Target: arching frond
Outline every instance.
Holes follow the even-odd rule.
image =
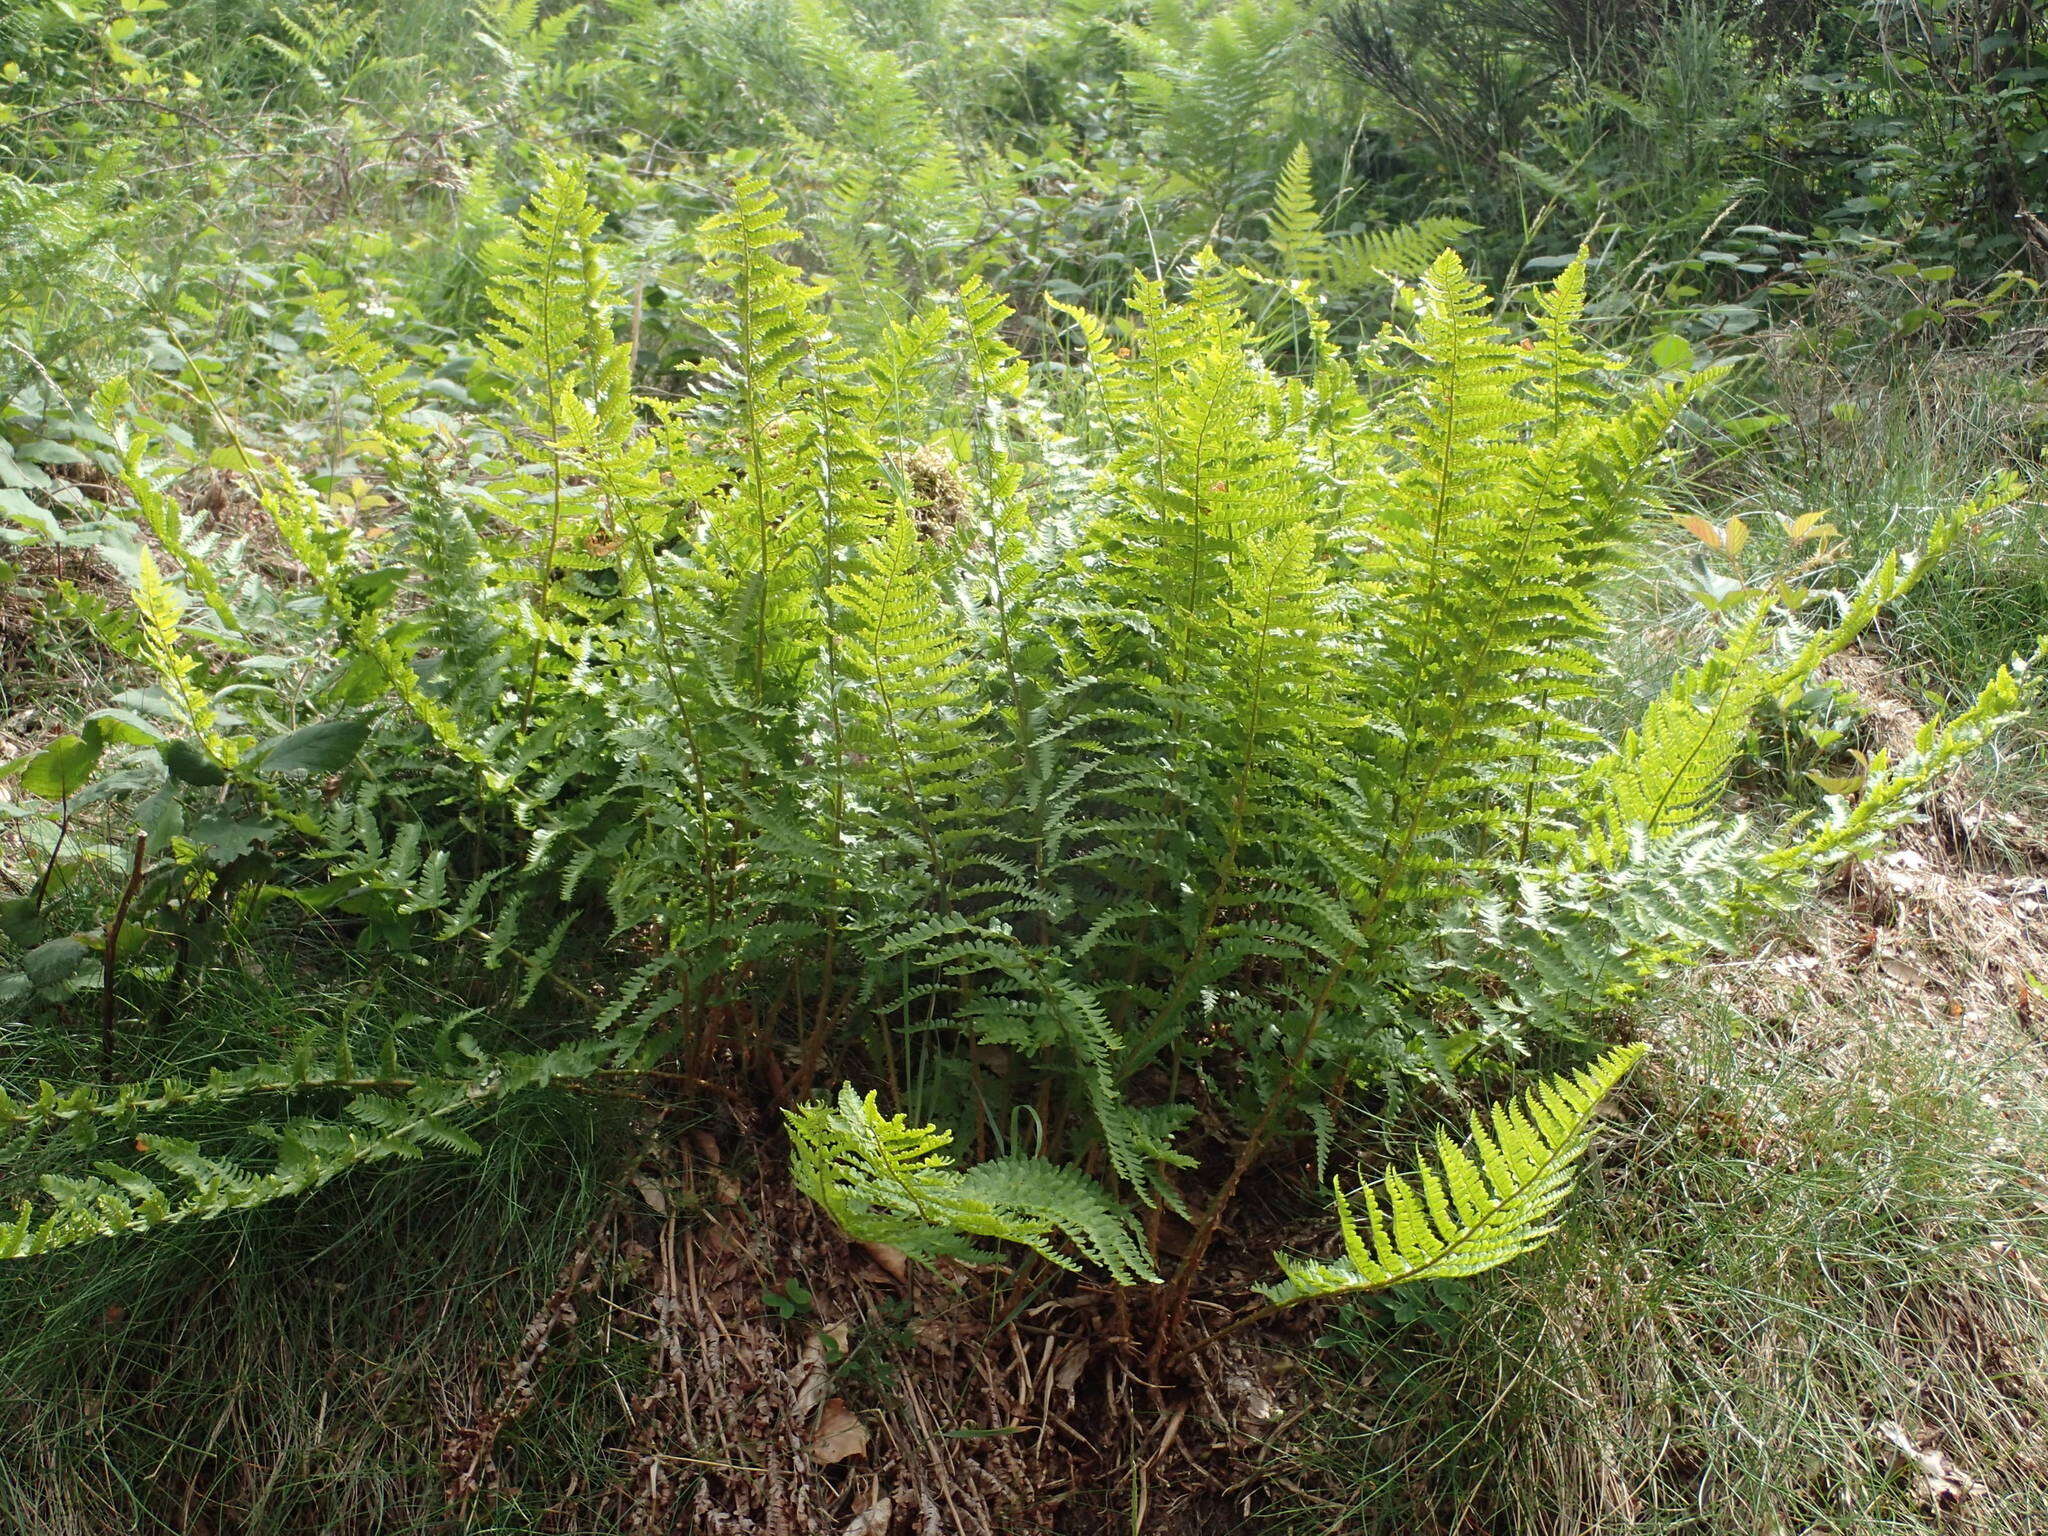
[[[1376,1188],[1365,1184],[1353,1197],[1334,1189],[1344,1258],[1328,1262],[1278,1255],[1284,1279],[1263,1292],[1276,1305],[1377,1291],[1413,1281],[1469,1276],[1499,1266],[1536,1247],[1554,1228],[1553,1216],[1571,1190],[1573,1173],[1591,1138],[1598,1106],[1643,1056],[1644,1046],[1613,1050],[1579,1073],[1547,1079],[1515,1101],[1471,1117],[1469,1139],[1461,1146],[1440,1132],[1434,1161],[1421,1163],[1409,1174],[1389,1172]]]

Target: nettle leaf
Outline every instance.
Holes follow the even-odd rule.
[[[206,846],[219,863],[227,864],[246,855],[255,844],[269,839],[282,830],[281,824],[268,818],[242,819],[224,815],[203,817],[193,821],[183,834],[190,840]]]
[[[49,994],[61,991],[95,960],[93,952],[76,938],[62,937],[39,944],[22,957],[22,971],[38,992]]]
[[[45,799],[60,800],[73,795],[88,782],[103,750],[101,744],[73,735],[58,738],[30,759],[21,773],[22,786],[29,793]]]
[[[251,755],[251,766],[266,774],[301,772],[324,774],[336,772],[350,764],[368,737],[369,723],[361,718],[321,722],[301,728],[259,746]]]

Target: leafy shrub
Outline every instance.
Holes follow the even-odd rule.
[[[1724,592],[1719,640],[1616,741],[1582,718],[1606,671],[1608,587],[1655,500],[1665,430],[1713,375],[1639,385],[1577,337],[1585,268],[1571,267],[1512,329],[1450,253],[1412,290],[1413,320],[1354,358],[1335,346],[1307,280],[1279,285],[1309,338],[1304,372],[1271,368],[1246,306],[1267,281],[1198,259],[1180,291],[1144,278],[1120,327],[1075,309],[1094,452],[1048,425],[993,293],[972,278],[889,328],[865,356],[836,339],[814,285],[776,254],[793,235],[757,177],[700,230],[707,359],[687,400],[635,399],[617,289],[580,171],[556,167],[500,253],[485,351],[502,388],[495,431],[462,445],[333,295],[320,298],[328,348],[361,377],[355,457],[382,469],[383,510],[337,512],[287,463],[263,474],[264,500],[295,579],[225,573],[146,472],[147,443],[119,427],[150,544],[134,556],[135,614],[96,613],[99,638],[156,677],[9,771],[40,798],[38,885],[0,913],[17,961],[8,1006],[42,1014],[97,991],[109,1032],[121,999],[172,1005],[207,943],[320,930],[478,977],[478,1012],[447,1026],[458,1065],[383,1062],[332,1034],[205,1084],[53,1088],[0,1107],[20,1151],[67,1129],[81,1140],[196,1101],[289,1104],[267,1165],[164,1137],[141,1142],[171,1183],[116,1163],[51,1178],[0,1243],[14,1254],[244,1207],[374,1160],[464,1145],[480,1112],[509,1093],[643,1074],[803,1105],[828,1073],[876,1085],[791,1114],[800,1177],[832,1210],[935,1253],[1002,1238],[1138,1279],[1155,1268],[1128,1212],[1162,1205],[1196,1227],[1162,1304],[1164,1336],[1245,1173],[1277,1144],[1328,1133],[1335,1094],[1441,1078],[1557,1041],[1581,1041],[1648,976],[1714,946],[1906,817],[1930,779],[2020,705],[2024,686],[2004,671],[1901,761],[1874,760],[1858,796],[1768,831],[1718,812],[1717,798],[1757,708],[1793,696],[1957,537],[1973,508],[1940,518],[1923,553],[1881,561],[1820,625],[1768,592]],[[1613,1057],[1465,1155],[1444,1149],[1433,1240],[1390,1184],[1399,1247],[1446,1241],[1530,1178],[1502,1256],[1539,1229],[1592,1103],[1633,1058]],[[961,1172],[940,1160],[947,1135],[988,1160]]]

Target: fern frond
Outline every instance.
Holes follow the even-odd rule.
[[[1309,272],[1325,286],[1343,293],[1421,278],[1447,247],[1475,231],[1478,226],[1451,216],[1429,216],[1413,222],[1363,233],[1330,238],[1318,271]]]
[[[1314,192],[1311,158],[1305,144],[1297,143],[1277,178],[1272,206],[1266,217],[1268,242],[1280,258],[1281,270],[1289,275],[1306,275],[1306,264],[1327,259],[1328,246]]]
[[[1219,215],[1274,174],[1273,146],[1294,141],[1285,118],[1295,99],[1288,90],[1308,39],[1298,11],[1247,0],[1212,10],[1181,0],[1154,5],[1145,26],[1126,22],[1118,29],[1139,62],[1124,78],[1145,121],[1148,141],[1161,163],[1172,166],[1177,180],[1200,195],[1210,213]]]
[[[1156,1279],[1145,1257],[1132,1219],[1082,1173],[1031,1158],[1009,1157],[957,1172],[945,1151],[952,1133],[881,1114],[873,1092],[864,1097],[845,1084],[835,1103],[819,1101],[784,1112],[791,1140],[793,1181],[854,1240],[889,1243],[918,1258],[988,1262],[993,1256],[974,1240],[1016,1242],[1066,1270],[1080,1267],[1061,1241],[1123,1285]]]
[[[1551,1218],[1570,1191],[1574,1169],[1590,1141],[1597,1107],[1643,1056],[1645,1046],[1617,1048],[1576,1074],[1548,1078],[1514,1101],[1470,1118],[1470,1139],[1461,1146],[1440,1131],[1434,1161],[1421,1163],[1408,1175],[1390,1171],[1377,1189],[1364,1185],[1354,1198],[1334,1189],[1344,1259],[1327,1262],[1277,1255],[1284,1279],[1261,1292],[1276,1306],[1375,1291],[1426,1278],[1443,1279],[1473,1275],[1508,1262],[1538,1245],[1555,1228]]]
[[[132,595],[138,617],[142,653],[182,720],[210,757],[222,764],[233,762],[232,748],[217,730],[212,697],[204,681],[199,662],[186,652],[183,644],[184,594],[166,581],[147,548],[138,549],[136,580]]]
[[[2033,668],[2048,652],[2045,641],[2027,666],[2001,667],[1967,708],[1948,719],[1930,720],[1917,731],[1911,751],[1895,763],[1882,751],[1874,757],[1853,805],[1833,797],[1825,820],[1807,835],[1766,855],[1770,867],[1806,876],[1850,857],[1869,853],[1885,834],[1909,820],[1944,773],[1964,757],[1986,744],[2001,726],[2023,715],[2040,697],[2043,682]]]
[[[610,1042],[591,1040],[532,1055],[509,1055],[491,1061],[469,1077],[420,1079],[397,1093],[360,1092],[347,1107],[354,1124],[299,1116],[274,1129],[250,1128],[275,1144],[275,1155],[263,1169],[204,1153],[191,1141],[157,1134],[140,1137],[142,1147],[170,1177],[169,1184],[124,1165],[101,1161],[89,1177],[45,1176],[45,1208],[23,1203],[14,1222],[0,1222],[0,1260],[23,1258],[98,1239],[216,1218],[315,1190],[357,1167],[396,1159],[417,1160],[429,1149],[474,1154],[478,1146],[455,1118],[509,1094],[590,1075],[611,1052]],[[200,1087],[165,1085],[152,1097],[126,1097],[87,1105],[74,1097],[43,1095],[34,1104],[10,1106],[13,1123],[50,1125],[276,1092],[353,1087],[337,1070],[310,1063],[236,1073]]]
[[[424,429],[405,418],[420,403],[406,364],[385,347],[360,320],[346,311],[341,292],[319,288],[309,272],[302,272],[315,312],[320,318],[326,351],[338,364],[354,373],[365,392],[373,426],[388,445],[417,445],[426,439]]]
[[[1380,230],[1337,236],[1328,235],[1315,200],[1309,155],[1304,144],[1296,146],[1277,179],[1272,206],[1266,217],[1268,242],[1277,256],[1279,272],[1287,277],[1307,280],[1320,288],[1344,294],[1420,279],[1446,249],[1478,227],[1456,217],[1434,216]]]

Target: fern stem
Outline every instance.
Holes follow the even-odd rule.
[[[131,870],[103,935],[101,1018],[101,1067],[103,1075],[111,1075],[115,1050],[116,975],[120,941],[129,909],[142,883],[148,833],[139,833],[134,837]]]
[[[529,730],[546,643],[546,629],[551,610],[554,566],[563,519],[564,480],[560,434],[558,389],[564,386],[556,354],[553,295],[545,292],[539,307],[541,331],[542,386],[546,401],[551,488],[550,518],[539,569],[539,594],[533,655],[521,709],[521,732]],[[562,224],[559,216],[549,219],[548,242],[542,255],[551,278],[557,265],[562,239]]]

